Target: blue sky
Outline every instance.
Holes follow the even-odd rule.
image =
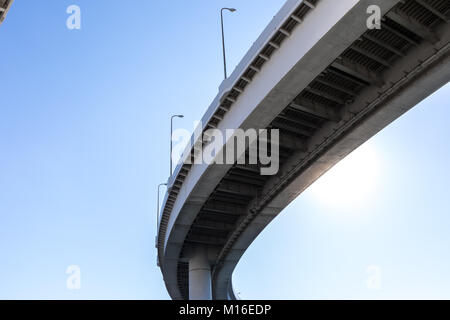
[[[223,76],[222,66],[219,11],[221,7],[234,6],[240,11],[226,16],[229,72],[236,65],[282,4],[280,0],[247,1],[154,1],[136,0],[124,7],[123,1],[87,0],[31,1],[16,1],[0,30],[0,58],[2,98],[0,115],[0,298],[7,299],[164,299],[168,298],[159,270],[156,266],[155,233],[156,186],[168,177],[169,119],[171,114],[182,113],[187,117],[176,122],[177,126],[191,130],[193,121],[200,119],[217,91]],[[448,128],[450,87],[446,86],[368,142],[368,150],[357,151],[347,160],[357,162],[362,173],[377,172],[368,176],[370,185],[359,179],[345,185],[349,194],[358,189],[367,189],[360,204],[329,202],[320,190],[311,188],[287,208],[250,248],[236,270],[233,280],[242,298],[407,298],[450,297],[450,278],[446,273],[450,266],[447,254],[450,243],[449,171]],[[81,6],[82,30],[68,30],[66,8],[72,4]],[[82,289],[69,291],[66,287],[68,265],[80,265]],[[381,288],[368,290],[366,269],[372,264],[382,271]]]

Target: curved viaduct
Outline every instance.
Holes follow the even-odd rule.
[[[224,129],[275,128],[280,130],[280,170],[275,176],[261,176],[257,165],[180,164],[169,179],[169,186],[163,205],[157,240],[158,260],[168,292],[173,299],[235,299],[232,284],[232,273],[242,255],[263,229],[291,202],[317,179],[347,155],[392,122],[449,81],[450,75],[450,29],[449,24],[450,0],[308,0],[289,0],[257,40],[230,77],[221,84],[218,94],[203,118],[202,131],[212,128]],[[368,17],[367,8],[372,5],[378,5],[382,14],[381,29],[368,29],[366,22]],[[184,157],[190,157],[207,142],[197,142],[196,148],[188,149]]]

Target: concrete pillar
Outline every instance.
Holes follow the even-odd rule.
[[[212,300],[211,277],[211,266],[208,257],[208,253],[206,248],[197,248],[189,261],[189,300]]]

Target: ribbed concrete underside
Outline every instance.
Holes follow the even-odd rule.
[[[271,220],[321,175],[371,137],[450,80],[449,52],[450,30],[449,24],[450,0],[370,1],[361,0],[321,40],[321,45],[312,48],[273,89],[253,114],[242,124],[241,128],[280,129],[280,172],[275,176],[260,176],[260,165],[212,166],[196,183],[196,188],[208,196],[194,199],[195,190],[187,197],[180,214],[189,209],[190,219],[178,217],[169,234],[165,234],[172,210],[192,168],[184,165],[170,189],[166,199],[159,237],[160,262],[169,292],[174,299],[189,299],[187,253],[197,246],[207,246],[211,255],[213,294],[214,299],[233,299],[231,279],[233,270],[246,249]],[[331,2],[326,0],[301,3],[254,61],[251,66],[236,83],[213,118],[214,126],[220,126],[220,121],[233,111],[233,103],[245,98],[245,94],[260,77],[269,75],[263,71],[284,47],[301,27],[300,22]],[[367,30],[365,26],[367,5],[379,4],[383,11],[382,29]],[[306,69],[315,61],[326,62],[323,69],[311,71]],[[327,44],[336,56],[323,51]],[[347,37],[344,41],[336,37],[345,33]]]

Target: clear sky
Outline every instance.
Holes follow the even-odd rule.
[[[155,237],[156,185],[167,180],[169,169],[169,119],[171,114],[183,113],[186,117],[177,121],[175,126],[191,130],[193,121],[200,119],[217,92],[223,76],[222,66],[219,11],[221,7],[236,6],[239,12],[226,15],[229,71],[235,66],[283,3],[279,0],[218,1],[202,0],[180,1],[145,1],[68,0],[46,1],[23,0],[14,2],[6,20],[0,27],[0,88],[0,299],[59,299],[169,299],[156,260]],[[447,85],[375,137],[332,170],[289,206],[262,234],[249,249],[235,272],[234,283],[242,298],[450,298],[449,253],[450,244],[449,149],[450,128],[448,124],[450,89]],[[66,8],[73,3],[81,8],[81,30],[66,29]],[[66,270],[71,264],[81,267],[81,290],[68,290]],[[378,280],[368,288],[366,281],[374,278]],[[342,193],[340,202],[334,192]]]

